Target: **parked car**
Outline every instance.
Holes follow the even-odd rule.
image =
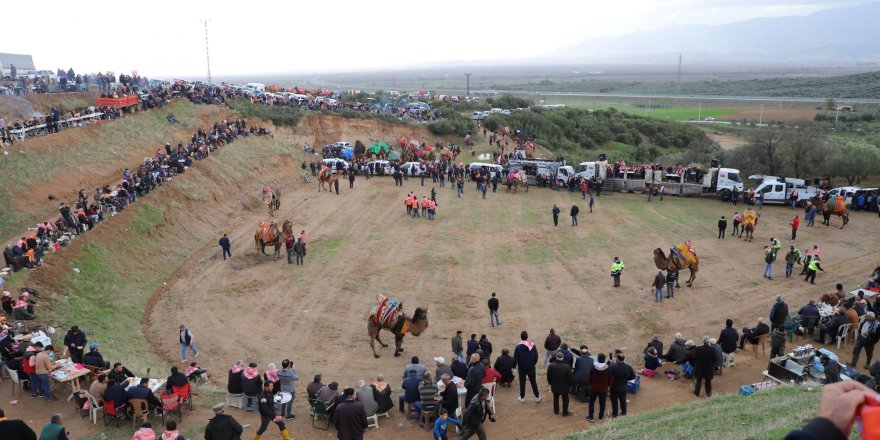
[[[343,172],[349,168],[349,163],[342,159],[336,158],[328,158],[322,160],[322,163],[327,166],[336,173]]]
[[[367,164],[368,168],[372,168],[374,174],[379,175],[390,175],[392,172],[392,168],[390,162],[386,160],[374,160]]]

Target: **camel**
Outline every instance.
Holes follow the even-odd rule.
[[[276,223],[262,221],[258,229],[255,234],[255,246],[257,253],[262,252],[263,255],[269,255],[265,253],[265,247],[268,245],[274,245],[274,259],[276,260],[280,258],[280,252],[282,241],[281,234]],[[292,235],[292,226],[289,221],[285,221],[283,227],[286,227],[290,229]]]
[[[402,350],[402,342],[407,332],[417,337],[428,328],[427,309],[416,308],[412,318],[406,316],[402,309],[402,304],[395,299],[389,298],[377,293],[377,302],[368,318],[368,331],[370,338],[370,346],[376,359],[380,355],[375,351],[374,340],[379,342],[382,347],[389,346],[380,340],[380,332],[384,329],[395,334],[395,357],[399,357]]]
[[[756,212],[749,207],[747,210],[743,212],[742,219],[742,227],[739,237],[744,233],[747,234],[743,241],[749,241],[750,243],[753,239],[753,234],[755,230],[760,214]]]
[[[510,192],[517,193],[519,186],[523,186],[527,193],[529,188],[525,173],[521,172],[517,172],[503,179],[502,184],[503,185],[507,186],[507,191]]]
[[[826,202],[821,197],[817,196],[810,200],[811,202],[823,216],[823,224],[826,226],[830,226],[830,219],[832,214],[842,218],[842,224],[840,228],[841,230],[849,223],[849,212],[846,206],[845,200],[842,196],[838,196],[836,201],[832,199]]]
[[[333,170],[326,166],[323,166],[318,174],[319,186],[319,192],[323,191],[325,183],[327,184],[327,190],[331,192],[333,191],[333,183],[338,179],[338,175]]]
[[[268,193],[264,191],[264,202],[267,206],[269,211],[270,216],[274,217],[274,212],[280,208],[280,190],[276,189]]]
[[[699,258],[683,244],[679,244],[676,248],[671,249],[669,257],[666,256],[662,249],[658,248],[654,249],[654,258],[656,266],[661,270],[681,270],[687,268],[690,270],[690,277],[686,283],[688,287],[692,287],[694,281],[699,268]]]

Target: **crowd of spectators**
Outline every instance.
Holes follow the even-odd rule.
[[[126,168],[122,173],[120,182],[97,188],[92,193],[81,188],[75,201],[59,204],[59,216],[38,224],[18,240],[7,243],[3,253],[5,265],[16,271],[23,269],[34,269],[40,265],[46,252],[57,250],[65,246],[78,235],[95,228],[97,224],[127,207],[175,175],[182,173],[197,160],[204,159],[214,150],[234,141],[240,136],[268,134],[265,130],[250,129],[244,119],[230,119],[216,122],[209,130],[199,128],[185,145],[181,141],[175,148],[167,142],[164,149],[156,149],[153,155],[144,159],[134,170]]]

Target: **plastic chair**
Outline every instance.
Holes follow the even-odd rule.
[[[182,401],[181,396],[176,393],[172,393],[168,394],[162,394],[160,397],[163,407],[162,418],[164,423],[166,416],[170,416],[177,415],[178,421],[182,421]]]
[[[103,410],[103,404],[98,402],[95,397],[89,394],[88,392],[80,390],[75,393],[80,397],[74,400],[74,402],[77,402],[77,409],[81,411],[86,411],[83,407],[79,405],[79,402],[87,403],[88,407],[87,409],[89,418],[93,421],[93,424],[97,424],[97,418],[98,412]]]
[[[757,357],[757,349],[759,345],[762,349],[762,353],[766,355],[766,341],[769,335],[767,333],[762,335],[758,336],[758,340],[753,344],[753,354]],[[751,343],[747,337],[745,343]]]
[[[317,427],[317,428],[326,430],[329,429],[330,421],[330,415],[327,409],[326,405],[323,401],[316,399],[307,399],[310,407],[310,415],[312,419],[312,427]],[[326,420],[326,427],[315,426],[315,422],[322,418]]]
[[[172,389],[173,393],[178,395],[182,405],[187,407],[187,409],[192,410],[193,408],[192,395],[192,391],[191,386],[188,382],[187,384],[181,387],[173,386]]]
[[[149,416],[149,407],[147,401],[144,399],[129,399],[129,403],[131,406],[132,412],[133,428],[137,428],[139,423],[139,418],[141,423],[147,423]]]
[[[723,363],[724,368],[729,368],[735,366],[735,352],[731,352],[733,353],[722,353]]]
[[[105,426],[107,426],[107,416],[111,417],[114,421],[116,426],[119,427],[119,421],[125,417],[124,408],[125,410],[125,405],[118,407],[115,406],[114,402],[105,400],[102,406],[103,410],[104,420]]]
[[[436,418],[437,405],[424,405],[420,412],[419,418],[419,422],[425,430],[433,430],[433,423]]]
[[[226,399],[226,405],[232,407],[240,409],[244,409],[244,394],[227,394]]]
[[[806,316],[802,322],[802,326],[808,336],[813,336],[819,319],[819,317],[815,316]]]
[[[836,337],[836,341],[837,349],[841,349],[841,342],[843,343],[843,347],[846,347],[846,342],[849,332],[849,330],[853,324],[850,323],[839,326],[838,333]]]
[[[370,428],[379,428],[378,421],[378,414],[374,414],[370,416],[365,417],[368,423],[367,427]]]
[[[8,365],[4,365],[4,369],[5,369],[12,380],[12,392],[13,398],[15,395],[15,388],[18,384],[19,392],[19,396],[22,396],[23,391],[22,390],[22,383],[26,382],[30,385],[29,379],[20,379],[18,375],[17,371],[11,370],[9,369]]]
[[[482,384],[482,387],[489,390],[489,396],[488,403],[491,409],[494,414],[496,410],[495,403],[495,396],[496,392],[497,382],[491,382],[493,383]]]

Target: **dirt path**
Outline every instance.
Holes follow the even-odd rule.
[[[874,245],[858,239],[874,227],[874,219],[859,215],[845,231],[820,227],[801,230],[798,245],[819,244],[829,268],[814,288],[798,278],[765,281],[757,277],[763,266],[760,249],[772,233],[784,236],[793,210],[767,206],[754,243],[715,239],[714,223],[719,215],[733,215],[733,208],[712,200],[684,200],[671,198],[648,205],[639,197],[628,195],[602,196],[593,215],[582,215],[580,228],[570,228],[564,214],[560,228],[553,228],[548,215],[553,202],[566,209],[581,199],[569,193],[535,189],[526,194],[490,193],[484,202],[469,183],[461,200],[447,188],[439,188],[437,221],[408,219],[402,201],[407,191],[429,194],[431,186],[410,178],[400,190],[388,179],[358,180],[353,191],[343,182],[340,195],[316,192],[314,186],[289,188],[277,219],[293,219],[296,231],[306,229],[310,243],[305,267],[255,255],[252,239],[258,221],[266,217],[260,212],[247,212],[229,223],[234,259],[223,261],[213,239],[195,248],[189,265],[169,285],[169,294],[157,302],[151,313],[152,331],[163,336],[160,348],[171,358],[179,353],[173,328],[184,322],[196,333],[203,355],[198,360],[225,383],[225,371],[236,358],[265,364],[291,358],[303,376],[303,387],[317,371],[345,386],[384,373],[398,392],[403,366],[412,354],[432,366],[433,356],[450,357],[449,340],[456,330],[489,335],[497,350],[513,347],[522,328],[540,345],[551,326],[573,347],[586,343],[595,354],[623,347],[633,365],[641,364],[640,350],[656,331],[667,345],[676,330],[697,341],[703,335],[717,336],[727,316],[734,318],[736,327],[753,326],[758,316],[765,316],[775,294],[783,292],[794,310],[840,281],[851,287],[876,265]],[[572,404],[578,418],[553,418],[544,373],[538,377],[545,402],[518,404],[514,390],[501,389],[497,398],[499,423],[488,426],[490,436],[504,438],[545,438],[586,428],[584,404]],[[380,349],[381,359],[371,358],[364,320],[378,292],[401,297],[409,313],[417,306],[428,307],[431,326],[421,338],[406,337],[403,358],[393,358],[390,349]],[[694,288],[680,290],[674,301],[654,304],[648,286],[656,272],[649,251],[692,238],[703,262]],[[631,396],[631,411],[637,412],[693,400],[688,381],[646,380],[639,395]],[[715,381],[715,393],[733,393],[743,384],[755,382],[766,367],[766,356],[759,352],[757,359],[750,353],[738,353],[737,366]],[[494,290],[501,297],[503,326],[492,330],[486,321],[485,301]],[[413,424],[396,414],[377,432],[368,432],[368,438],[411,432]],[[622,289],[612,291],[607,269],[615,254],[627,263]],[[297,438],[322,438],[327,435],[298,420],[291,425]],[[300,396],[295,406],[296,413],[307,414],[306,402]],[[256,417],[235,411],[235,415],[253,423]]]

